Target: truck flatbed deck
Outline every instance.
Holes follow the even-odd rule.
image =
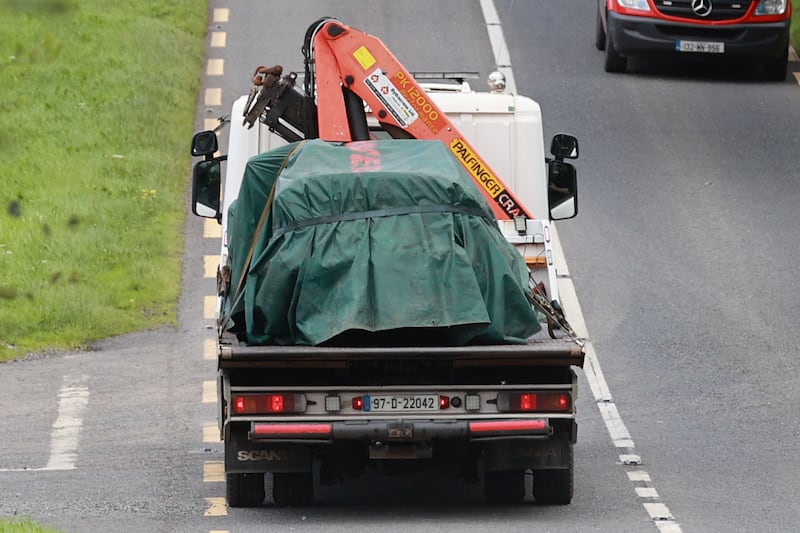
[[[247,346],[236,343],[221,344],[219,350],[219,368],[233,368],[250,365],[269,366],[274,363],[282,366],[314,362],[327,362],[329,366],[346,365],[354,361],[379,359],[383,360],[402,359],[452,359],[455,366],[479,366],[489,360],[495,365],[572,366],[583,367],[584,349],[580,344],[569,338],[553,339],[538,335],[528,339],[528,344],[478,345],[445,347],[439,346],[417,347],[344,347],[267,345],[263,346]]]

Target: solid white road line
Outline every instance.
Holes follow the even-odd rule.
[[[46,466],[39,468],[0,469],[0,472],[19,471],[58,471],[75,469],[78,451],[80,431],[83,423],[83,414],[88,403],[89,391],[86,385],[89,377],[85,375],[78,376],[64,375],[63,383],[58,395],[58,406],[57,417],[51,429],[50,457]]]
[[[77,377],[66,375],[59,396],[58,416],[52,428],[51,435],[51,453],[47,466],[42,470],[74,470],[77,456],[80,430],[83,423],[83,413],[88,403],[89,391],[85,384],[88,379],[85,375]]]

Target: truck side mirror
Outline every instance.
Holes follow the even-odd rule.
[[[221,166],[220,159],[211,159],[200,161],[195,164],[193,171],[192,204],[192,211],[195,215],[206,218],[214,218],[219,220],[221,216],[220,207],[221,175]]]
[[[218,141],[216,133],[211,130],[207,130],[196,133],[192,139],[191,150],[191,155],[196,157],[199,156],[203,156],[209,160],[218,149]]]
[[[578,214],[577,191],[577,175],[575,167],[571,164],[556,160],[552,160],[548,162],[548,199],[550,215],[551,220],[560,220],[569,219],[574,217]]]
[[[577,138],[568,134],[560,133],[553,136],[551,144],[550,152],[556,159],[563,160],[564,158],[573,159],[577,159],[579,155],[578,142]]]

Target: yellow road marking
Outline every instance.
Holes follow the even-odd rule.
[[[220,106],[222,103],[222,88],[208,88],[205,92],[204,102],[206,106]],[[213,128],[209,128],[213,130],[216,126]]]
[[[208,295],[204,297],[204,318],[209,319],[216,319],[216,312],[217,296],[213,295]]]
[[[222,238],[222,232],[220,224],[214,219],[205,219],[203,236],[206,238]]]
[[[229,8],[215,8],[213,11],[213,21],[217,23],[229,22]]]
[[[217,119],[213,118],[208,118],[204,119],[204,130],[213,130],[219,125],[219,121]]]
[[[221,461],[206,461],[203,466],[203,482],[221,482],[225,481],[224,463]]]
[[[211,34],[210,47],[220,48],[226,46],[226,32],[212,32]]]
[[[204,498],[209,508],[205,511],[204,516],[228,516],[227,507],[225,498],[215,497],[211,498]]]
[[[207,65],[206,74],[209,76],[220,76],[224,75],[224,59],[209,59]]]
[[[220,433],[217,424],[213,423],[203,424],[203,443],[209,443],[220,442]]]
[[[204,258],[204,278],[216,278],[217,268],[218,267],[219,257],[214,255],[205,255]]]
[[[203,354],[203,360],[215,360],[217,356],[217,342],[213,339],[207,339],[204,341]]]
[[[205,380],[202,384],[202,403],[216,403],[217,401],[216,381]]]

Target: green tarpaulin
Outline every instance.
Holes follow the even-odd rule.
[[[455,345],[523,342],[541,328],[524,294],[528,284],[527,268],[518,252],[499,234],[493,214],[469,175],[440,141],[384,140],[342,144],[313,140],[260,154],[248,162],[238,199],[229,212],[232,293],[236,291],[253,242],[252,258],[240,291],[227,299],[228,328],[246,335],[248,344],[321,345]],[[277,176],[274,197],[261,230],[255,234]]]

